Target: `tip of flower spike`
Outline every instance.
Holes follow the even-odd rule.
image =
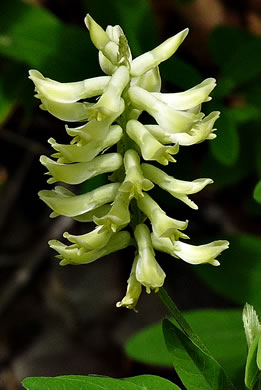
[[[110,42],[109,36],[107,34],[98,23],[96,23],[94,19],[89,15],[91,14],[87,14],[84,20],[85,24],[89,31],[90,37],[95,47],[99,50],[103,50],[107,43]]]
[[[91,23],[93,19],[90,15],[91,14],[87,14],[85,18],[84,19],[85,24],[89,31],[90,27],[90,23]]]

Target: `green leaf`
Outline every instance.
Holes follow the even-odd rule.
[[[31,67],[38,69],[49,77],[53,78],[57,78],[61,81],[72,81],[89,77],[93,75],[93,71],[97,66],[97,50],[93,48],[86,28],[79,28],[75,26],[66,25],[60,21],[52,14],[43,8],[36,6],[32,6],[20,0],[13,0],[12,2],[5,0],[0,4],[0,54],[7,57],[26,64]]]
[[[165,345],[162,330],[161,322],[150,326],[146,328],[132,336],[125,346],[125,350],[128,356],[140,362],[147,364],[162,366],[170,366],[172,365],[170,357]]]
[[[14,63],[9,61],[7,62],[2,61],[2,66],[0,78],[0,124],[3,124],[11,113],[14,108],[18,98],[21,94],[24,86],[27,81],[27,73],[25,67],[20,64]]]
[[[255,187],[253,196],[255,200],[259,203],[261,203],[261,179],[256,185]]]
[[[215,29],[210,36],[209,43],[211,56],[221,69],[221,78],[226,85],[230,84],[230,90],[248,82],[261,73],[260,65],[261,59],[261,39],[245,31],[232,27],[222,26]],[[227,88],[227,93],[230,91]]]
[[[233,165],[237,161],[239,154],[239,137],[237,132],[236,123],[235,119],[231,112],[227,109],[223,109],[222,114],[219,120],[217,125],[218,129],[218,135],[216,139],[210,142],[210,149],[215,159],[224,165],[229,166]]]
[[[253,236],[242,234],[237,234],[233,236],[225,236],[230,242],[230,247],[227,251],[223,252],[219,260],[221,264],[220,267],[213,268],[211,267],[201,266],[193,268],[194,271],[212,289],[224,296],[229,298],[233,301],[243,305],[247,302],[249,302],[256,308],[257,312],[261,310],[260,290],[261,280],[261,239]]]
[[[171,355],[174,367],[181,379],[187,390],[195,390],[199,389],[206,390],[230,390],[234,388],[227,378],[224,371],[218,363],[212,356],[205,352],[198,346],[193,343],[185,334],[168,320],[163,320],[163,331],[166,344]]]
[[[199,310],[185,313],[184,314],[185,318],[193,329],[216,359],[224,368],[226,372],[232,379],[240,377],[243,382],[243,368],[246,356],[246,342],[241,319],[242,315],[240,310]],[[125,347],[127,354],[132,358],[143,363],[161,366],[172,366],[170,356],[165,345],[161,327],[161,323],[157,323],[137,333],[130,339]],[[241,370],[241,375],[238,374]]]
[[[235,107],[229,108],[229,112],[230,116],[232,116],[237,124],[245,123],[246,122],[259,120],[261,117],[261,110],[256,107],[253,105],[248,104],[250,105],[246,105]]]
[[[174,367],[182,381],[188,390],[232,390],[233,386],[227,378],[222,368],[215,359],[203,351],[197,346],[179,329],[168,320],[163,320],[163,331],[166,344],[171,355]]]
[[[127,378],[123,379],[134,384],[140,386],[140,390],[170,390],[180,390],[180,388],[176,385],[168,380],[162,378],[157,376],[149,375],[143,375],[139,376]]]
[[[240,181],[252,174],[256,169],[256,165],[257,165],[255,152],[260,153],[258,149],[258,143],[256,137],[257,129],[248,123],[241,122],[240,126],[237,130],[240,138],[240,155],[237,160],[233,165],[226,165],[226,166],[212,157],[213,155],[210,151],[204,156],[203,163],[200,168],[200,175],[203,177],[211,177],[214,181],[213,187],[231,187]],[[217,132],[217,137],[219,137],[219,130]],[[219,121],[217,127],[219,128]],[[254,151],[253,148],[253,142],[254,144]],[[210,141],[210,143],[214,141]]]
[[[75,376],[48,377],[33,377],[24,379],[22,383],[27,390],[100,390],[160,390],[180,390],[180,388],[166,379],[156,376],[148,375],[133,377],[134,378],[117,379],[100,376]]]

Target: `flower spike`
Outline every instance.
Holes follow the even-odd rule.
[[[175,93],[162,93],[159,65],[173,55],[188,34],[188,28],[171,37],[152,50],[133,59],[127,38],[120,26],[108,26],[105,30],[88,14],[85,21],[92,42],[97,49],[100,66],[105,75],[77,81],[63,83],[51,79],[36,70],[29,70],[29,77],[35,85],[36,98],[41,100],[40,108],[66,123],[79,122],[75,126],[66,124],[65,129],[70,141],[63,145],[51,137],[48,142],[54,151],[51,157],[41,156],[39,161],[47,168],[48,184],[62,182],[66,185],[75,185],[83,183],[99,175],[108,175],[108,182],[84,193],[77,195],[66,187],[59,185],[52,190],[41,190],[38,196],[52,209],[51,218],[66,216],[84,224],[88,222],[95,224],[95,228],[79,235],[65,232],[63,236],[69,245],[53,239],[48,243],[58,254],[60,265],[71,265],[87,264],[114,252],[131,246],[135,247],[134,259],[128,280],[126,295],[115,306],[135,310],[144,285],[147,293],[158,290],[164,283],[166,275],[155,258],[155,250],[167,253],[171,256],[191,264],[204,264],[219,265],[217,258],[228,246],[228,241],[220,240],[197,246],[188,244],[182,241],[189,238],[184,232],[188,225],[188,221],[171,218],[152,197],[150,191],[156,185],[176,198],[195,210],[199,207],[189,198],[214,181],[205,177],[190,181],[176,179],[164,171],[164,166],[176,162],[175,157],[181,147],[193,145],[216,137],[214,125],[220,113],[215,111],[205,116],[201,110],[205,103],[211,100],[210,95],[216,84],[215,78],[208,78],[187,90]],[[244,320],[247,328],[249,320]],[[142,111],[146,113],[143,120]]]

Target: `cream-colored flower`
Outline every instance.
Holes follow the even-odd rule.
[[[127,291],[125,297],[119,302],[117,302],[116,306],[119,307],[125,307],[132,310],[137,311],[136,306],[142,291],[142,287],[141,283],[137,280],[136,275],[136,268],[139,256],[135,256],[135,258],[132,266],[130,275],[127,281]]]
[[[65,216],[72,217],[80,215],[97,208],[107,203],[112,202],[115,198],[120,186],[120,183],[114,183],[110,184],[106,184],[87,193],[79,195],[75,195],[70,192],[68,194],[67,190],[59,186],[55,187],[55,190],[43,190],[39,192],[40,199],[44,201],[56,214]]]
[[[102,226],[102,231],[106,230],[114,232],[125,227],[130,221],[130,217],[129,206],[130,198],[128,193],[119,191],[116,195],[111,208],[109,212],[105,216],[101,217],[94,217],[94,222],[98,225]]]
[[[166,60],[172,56],[186,37],[188,33],[189,29],[185,29],[172,37],[168,39],[154,49],[141,55],[133,60],[131,64],[131,69],[130,71],[132,76],[140,76],[159,65],[162,62]]]
[[[82,235],[73,235],[66,232],[62,236],[74,244],[75,244],[78,249],[82,249],[82,252],[88,251],[96,249],[99,249],[103,247],[107,244],[110,239],[112,235],[112,233],[108,231],[101,231],[101,227],[99,226],[90,232],[86,233]]]
[[[131,103],[136,109],[143,110],[147,111],[156,121],[161,128],[166,132],[173,133],[188,132],[193,126],[196,123],[202,118],[203,114],[200,113],[196,114],[192,112],[180,111],[176,110],[164,102],[155,97],[153,93],[149,92],[142,88],[137,86],[129,87],[128,94]]]
[[[141,167],[145,177],[149,179],[160,187],[168,192],[173,196],[180,200],[189,206],[194,209],[198,209],[198,207],[192,200],[188,198],[188,195],[197,193],[203,189],[207,185],[213,183],[213,180],[204,178],[195,180],[191,182],[188,181],[178,180],[168,175],[163,171],[161,169],[157,168],[150,164],[142,164]]]
[[[131,139],[133,139],[139,147],[141,151],[142,157],[146,160],[153,160],[158,162],[163,165],[168,165],[169,162],[175,162],[173,155],[177,154],[179,150],[178,144],[174,145],[165,146],[160,143],[157,139],[153,137],[143,124],[136,120],[129,120],[126,127],[127,133]]]
[[[105,128],[105,136],[103,140],[98,138],[92,140],[83,146],[76,144],[66,145],[68,144],[58,144],[52,137],[48,141],[52,146],[58,153],[52,154],[52,157],[57,158],[57,163],[88,162],[92,160],[100,153],[119,142],[121,138],[123,133],[122,128],[118,125],[112,125],[107,131]]]
[[[35,85],[35,89],[38,94],[49,100],[60,103],[73,103],[83,99],[85,99],[101,95],[106,87],[110,80],[109,76],[96,77],[77,82],[61,83],[56,81],[49,78],[44,77],[39,71],[35,70],[29,70],[29,77]]]
[[[177,143],[182,146],[188,146],[200,143],[206,140],[212,140],[216,138],[216,134],[214,133],[215,129],[213,128],[215,121],[219,118],[220,112],[215,111],[211,113],[207,116],[195,124],[188,133],[184,132],[180,133],[175,133],[175,134],[167,132],[157,125],[145,125],[146,129],[160,142],[164,144]]]
[[[143,213],[148,217],[152,225],[153,232],[159,237],[167,237],[174,241],[180,237],[187,238],[189,237],[179,230],[186,230],[188,223],[188,221],[182,221],[178,220],[168,217],[164,211],[160,207],[148,194],[144,193],[143,197],[138,199],[137,202],[138,206]]]
[[[142,191],[147,191],[153,188],[154,186],[152,182],[144,177],[140,165],[140,161],[137,151],[130,149],[125,152],[124,157],[124,164],[126,175],[124,180],[120,188],[120,191],[129,193],[129,198],[132,199],[133,197],[137,198],[144,195]]]
[[[48,170],[47,174],[52,176],[47,182],[50,184],[60,181],[70,184],[79,184],[91,178],[103,173],[115,171],[121,167],[122,163],[122,156],[118,153],[106,153],[108,154],[101,155],[88,162],[83,162],[71,164],[63,164],[56,162],[45,156],[40,156],[40,161]]]
[[[197,246],[191,245],[180,241],[176,241],[173,243],[169,238],[160,237],[153,233],[152,238],[153,247],[158,250],[168,253],[173,256],[181,259],[186,262],[194,265],[208,263],[215,266],[221,265],[216,258],[223,251],[229,247],[229,242],[225,240],[219,240],[206,244]]]
[[[126,66],[121,66],[117,68],[117,69],[111,77],[109,82],[104,90],[102,95],[96,104],[89,108],[88,113],[88,119],[90,120],[95,118],[99,121],[107,117],[113,116],[121,110],[121,106],[123,101],[121,97],[123,91],[130,79],[129,72]]]
[[[165,93],[155,92],[151,94],[161,101],[165,103],[169,106],[176,110],[188,110],[193,108],[204,102],[210,101],[212,97],[209,97],[210,92],[215,88],[216,84],[216,80],[213,78],[209,78],[192,88],[184,92],[174,93]]]
[[[150,293],[151,289],[157,292],[159,288],[163,286],[166,275],[155,259],[155,256],[148,227],[144,224],[140,224],[136,226],[134,233],[137,242],[138,248],[138,256],[136,268],[136,277],[137,281],[141,283],[146,288],[146,292]]]
[[[121,231],[112,235],[110,239],[106,245],[100,248],[84,252],[79,249],[76,245],[67,246],[59,241],[55,240],[49,241],[49,244],[52,249],[56,250],[59,254],[57,258],[61,259],[60,265],[66,265],[70,264],[74,265],[87,264],[96,261],[96,260],[109,254],[125,248],[129,246],[131,242],[131,237],[129,232],[125,231]]]

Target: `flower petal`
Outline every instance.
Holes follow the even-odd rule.
[[[168,192],[173,196],[185,203],[189,206],[194,209],[198,209],[197,205],[189,199],[187,195],[196,193],[200,191],[207,185],[214,182],[210,179],[201,178],[203,179],[197,179],[191,182],[176,179],[171,176],[166,174],[165,172],[158,168],[150,164],[143,163],[141,166],[143,172],[146,178],[147,178]]]
[[[146,72],[157,66],[162,62],[166,60],[172,56],[186,37],[188,33],[189,29],[185,29],[180,32],[172,37],[168,39],[151,51],[145,53],[134,59],[131,64],[131,69],[130,71],[132,76],[140,76]]]
[[[225,240],[218,240],[212,242],[208,244],[196,246],[185,243],[179,241],[175,242],[174,249],[174,254],[186,262],[192,264],[198,264],[209,263],[217,267],[220,263],[215,259],[221,252],[229,247],[229,242]]]
[[[49,78],[44,77],[39,71],[35,70],[29,70],[29,78],[34,82],[37,93],[49,100],[62,103],[73,103],[79,100],[92,97],[97,96],[102,94],[110,79],[108,76],[104,76],[92,78],[77,82],[63,83],[58,82]]]
[[[101,206],[114,200],[120,186],[120,183],[113,183],[111,184],[107,184],[87,193],[79,195],[75,195],[69,196],[66,194],[64,194],[59,190],[64,187],[57,187],[53,190],[43,190],[39,192],[40,199],[46,203],[56,214],[72,217],[80,215]]]
[[[157,291],[163,285],[166,276],[164,272],[157,262],[154,256],[154,252],[151,241],[150,234],[148,227],[144,224],[140,224],[136,226],[134,233],[137,242],[138,248],[138,257],[136,269],[136,278],[140,283],[146,287],[146,292],[150,293],[151,289]]]
[[[176,93],[164,93],[156,92],[152,93],[156,98],[165,103],[176,110],[187,110],[199,105],[204,102],[211,100],[208,96],[213,89],[215,88],[216,84],[216,80],[213,78],[209,78],[192,88],[184,92]]]

